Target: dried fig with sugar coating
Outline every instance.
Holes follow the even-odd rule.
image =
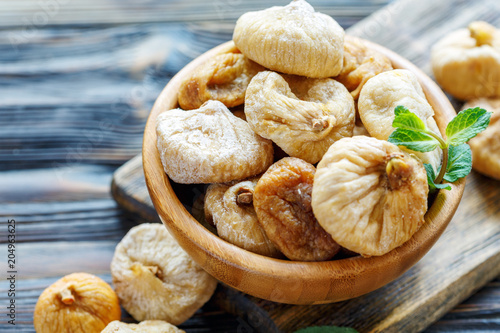
[[[272,140],[290,156],[301,158],[310,163],[318,162],[331,144],[343,137],[352,136],[355,119],[354,103],[352,97],[343,85],[332,79],[313,79],[296,76],[284,75],[269,71],[258,73],[248,86],[245,102],[245,112],[248,123],[253,130],[263,137]]]
[[[361,39],[351,36],[346,35],[344,43],[344,59],[342,71],[340,73],[335,79],[344,85],[349,91],[356,101],[364,84],[372,77],[380,73],[391,70],[393,69],[391,61],[384,55],[367,47]]]
[[[460,29],[445,36],[432,47],[431,58],[432,70],[437,81],[443,89],[458,99],[467,100],[482,97],[500,97],[500,30],[485,22],[477,21],[470,24],[467,29]]]
[[[99,333],[105,328],[107,324],[115,320],[119,320],[121,316],[121,311],[117,295],[107,283],[98,277],[87,273],[73,273],[60,279],[43,291],[36,304],[34,312],[34,325],[36,333],[51,333],[55,332],[66,333]]]
[[[235,49],[234,52],[230,52],[218,55],[199,66],[193,72],[188,78],[181,83],[178,94],[178,100],[180,107],[186,110],[197,109],[204,103],[209,100],[218,100],[228,107],[234,107],[243,104],[245,96],[246,89],[252,77],[264,68],[246,57]]]
[[[146,224],[133,227],[120,242],[117,246],[111,264],[111,272],[116,292],[124,309],[138,321],[147,320],[164,320],[175,325],[181,324],[195,313],[214,293],[217,281],[194,262],[192,258],[182,249],[162,224]]]
[[[318,224],[311,207],[311,195],[315,170],[314,166],[298,158],[286,157],[272,165],[259,180],[254,192],[254,206],[260,223],[268,236],[276,245],[285,256],[292,260],[311,261],[318,261],[331,259],[341,248],[324,229]]]
[[[312,209],[319,223],[339,245],[364,256],[380,256],[401,245],[411,238],[424,222],[424,216],[427,210],[428,185],[426,172],[422,163],[391,143],[370,137],[357,136],[355,137],[342,139],[333,144],[318,165],[314,180],[312,195]]]
[[[265,171],[273,161],[273,151],[272,142],[256,135],[245,121],[233,115],[220,101],[208,101],[200,109],[189,111],[178,109],[171,110],[161,113],[157,120],[157,144],[164,170],[173,181],[180,183],[207,183],[228,182],[233,180],[247,178]]]
[[[109,324],[101,333],[185,333],[185,331],[179,329],[175,326],[168,323],[164,321],[154,320],[147,320],[141,322],[137,324],[131,323],[126,323],[118,321],[114,321]]]
[[[490,119],[490,123],[486,130],[480,133],[468,142],[472,151],[473,159],[473,169],[483,174],[498,180],[500,180],[500,98],[494,99],[481,98],[467,102],[464,106],[463,109],[479,107],[483,108],[493,113]]]
[[[208,187],[205,198],[205,212],[206,220],[216,226],[219,237],[233,244],[252,252],[267,256],[276,257],[280,255],[279,251],[269,239],[258,221],[253,204],[253,194],[258,178],[254,178],[245,181],[222,184],[212,184]]]
[[[379,74],[368,80],[361,91],[358,103],[358,111],[361,119],[364,125],[371,136],[381,140],[387,140],[395,128],[391,126],[395,116],[394,111],[397,106],[404,106],[410,111],[416,114],[436,135],[441,136],[439,129],[434,118],[434,110],[428,102],[415,74],[407,70],[398,69]],[[439,148],[430,152],[424,153],[409,151],[424,162],[430,164],[434,169],[436,173],[441,163],[442,152]]]
[[[338,75],[342,69],[344,47],[344,31],[336,21],[329,16],[314,11],[313,7],[303,0],[295,0],[285,7],[276,6],[260,11],[244,13],[238,20],[234,30],[233,39],[238,49],[249,58],[263,66],[272,70],[288,74],[292,74],[315,78],[325,78]]]

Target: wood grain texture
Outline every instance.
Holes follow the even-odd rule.
[[[58,0],[42,2],[34,0],[7,0],[2,2],[3,9],[0,13],[0,26],[13,26],[34,25],[39,26],[69,24],[76,25],[138,23],[151,22],[188,22],[211,21],[224,21],[233,22],[245,12],[264,9],[272,5],[287,5],[290,0],[276,0],[271,5],[268,1],[260,0],[249,1],[235,0],[217,0],[213,1],[193,0],[188,2],[176,0],[162,1],[157,0],[137,1],[87,0]],[[340,22],[345,26],[371,14],[389,1],[383,0],[340,0],[332,2],[317,0],[308,1],[319,11],[338,17]]]

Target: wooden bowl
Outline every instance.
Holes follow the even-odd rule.
[[[458,207],[465,185],[464,178],[452,185],[452,191],[441,190],[434,199],[432,204],[425,216],[425,223],[412,238],[401,246],[382,256],[368,258],[358,257],[320,262],[298,262],[271,258],[252,253],[229,243],[216,236],[200,224],[185,208],[174,191],[168,177],[164,172],[157,148],[157,139],[155,125],[157,116],[163,111],[178,107],[177,102],[177,91],[181,81],[191,73],[195,67],[215,56],[228,51],[234,47],[233,42],[227,42],[207,52],[194,60],[184,68],[167,84],[154,105],[146,126],[143,144],[143,165],[147,187],[157,212],[167,228],[185,250],[202,267],[209,273],[222,282],[236,289],[257,297],[277,302],[296,304],[317,304],[341,301],[359,296],[379,288],[395,279],[420,260],[428,251],[442,234]],[[417,75],[429,102],[435,110],[437,123],[443,133],[447,123],[455,116],[455,111],[445,95],[432,80],[407,60],[387,49],[375,44],[366,42],[368,46],[387,56],[396,68],[408,69]]]

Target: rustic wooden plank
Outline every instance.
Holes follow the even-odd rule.
[[[109,189],[114,168],[103,166],[81,166],[30,170],[10,171],[0,173],[0,200],[2,204],[0,210],[0,243],[6,243],[7,220],[15,219],[18,230],[17,242],[82,241],[109,240],[119,241],[130,227],[138,223],[131,215],[122,210],[112,198]]]
[[[426,330],[427,333],[468,331],[475,332],[500,332],[500,276],[495,280],[489,283],[483,288],[464,302],[453,309]]]
[[[190,33],[184,26],[170,25],[161,27],[146,24],[139,26],[128,26],[101,28],[76,28],[43,29],[25,45],[12,44],[8,37],[11,31],[0,31],[0,75],[10,77],[0,83],[0,125],[3,129],[0,133],[0,169],[71,166],[81,163],[95,163],[120,165],[140,152],[145,121],[156,96],[171,76],[192,58],[183,51],[191,40]]]
[[[0,13],[0,26],[20,27],[26,30],[25,34],[29,34],[31,30],[50,25],[71,24],[71,25],[140,23],[149,22],[183,22],[206,21],[234,21],[242,14],[248,11],[264,9],[270,6],[269,2],[264,0],[247,1],[235,0],[227,0],[205,1],[201,0],[183,1],[148,1],[146,5],[142,2],[103,0],[105,1],[93,0],[48,0],[44,1],[28,0],[7,0],[2,2],[3,9]],[[323,0],[310,0],[316,9],[336,17],[342,23],[344,17],[346,21],[356,21],[370,14],[387,3],[387,0],[357,0],[353,1],[341,0],[330,2]],[[273,5],[288,5],[289,0],[273,1]],[[21,28],[20,35],[24,32]]]

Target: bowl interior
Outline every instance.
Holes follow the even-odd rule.
[[[177,107],[177,92],[180,84],[198,65],[219,54],[227,52],[235,47],[233,42],[227,42],[205,53],[183,68],[168,84],[161,93],[153,107],[146,126],[143,144],[143,165],[147,186],[153,203],[162,221],[179,243],[201,267],[220,281],[234,288],[257,297],[273,301],[294,304],[316,304],[334,302],[356,297],[377,289],[398,277],[418,261],[433,245],[447,226],[459,204],[465,185],[464,178],[452,185],[452,191],[441,190],[435,197],[425,217],[425,224],[403,245],[382,256],[366,258],[360,256],[321,262],[298,262],[271,258],[255,254],[228,243],[215,235],[197,221],[187,208],[193,204],[192,199],[201,193],[198,187],[180,186],[171,183],[163,170],[156,144],[156,118],[161,112]],[[437,123],[443,134],[447,123],[455,116],[455,111],[445,95],[433,81],[410,62],[389,50],[378,45],[365,41],[369,47],[387,56],[392,62],[394,68],[408,69],[417,75],[429,102],[435,111]]]

